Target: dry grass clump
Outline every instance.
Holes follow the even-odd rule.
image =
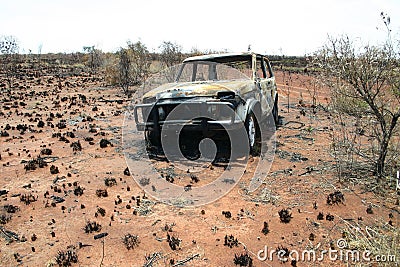
[[[394,226],[392,222],[377,222],[377,224],[371,226],[363,225],[359,222],[352,222],[344,221],[346,224],[343,234],[347,242],[348,248],[350,250],[356,250],[360,253],[360,257],[362,257],[362,253],[366,250],[370,252],[370,256],[371,262],[376,263],[380,266],[394,266],[400,258],[400,249],[399,245],[400,241],[400,229],[398,226]],[[376,261],[376,257],[379,257],[380,261]]]
[[[244,194],[241,195],[248,201],[259,203],[270,203],[274,205],[278,202],[279,198],[279,196],[271,191],[269,188],[266,187],[264,188],[251,193],[250,192],[246,192],[246,190],[243,190]]]

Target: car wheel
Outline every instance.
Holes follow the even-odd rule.
[[[150,131],[151,130],[147,130],[145,131],[145,135],[146,147],[149,148],[156,147],[160,146],[160,142],[159,137],[154,130]]]
[[[256,117],[252,111],[247,115],[246,119],[245,124],[248,140],[250,152],[250,154],[254,156],[258,156],[260,153],[260,145],[261,147],[260,140],[260,131],[258,123]]]

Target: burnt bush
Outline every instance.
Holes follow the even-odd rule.
[[[284,223],[289,223],[293,217],[292,216],[289,210],[287,209],[283,209],[278,212],[280,219],[281,222]]]
[[[127,234],[123,237],[123,243],[128,250],[133,249],[139,245],[140,241],[138,236],[137,235]]]
[[[4,211],[6,211],[8,213],[15,213],[20,210],[19,209],[19,208],[20,207],[9,204],[7,204],[3,206]]]
[[[224,246],[226,246],[230,248],[237,247],[239,244],[239,242],[237,238],[236,238],[232,235],[225,235],[224,242]]]
[[[367,214],[373,214],[374,213],[371,205],[369,205],[366,210]]]
[[[117,183],[117,182],[115,178],[105,178],[105,179],[104,181],[106,186],[111,187],[118,184]]]
[[[245,254],[237,255],[235,253],[234,260],[234,264],[237,265],[245,267],[253,267],[253,261],[251,257],[246,253]]]
[[[67,127],[66,122],[65,120],[60,120],[62,121],[59,121],[56,125],[57,128],[62,129],[66,128]]]
[[[330,193],[327,197],[327,204],[329,205],[340,204],[340,203],[344,204],[345,198],[343,193],[339,191],[334,191],[336,192]]]
[[[106,189],[97,189],[96,191],[96,195],[99,197],[107,197],[108,195],[108,193]]]
[[[169,245],[172,250],[177,250],[179,248],[181,240],[180,239],[173,236],[169,235],[169,233],[167,233],[167,241]]]
[[[266,235],[270,232],[268,223],[266,222],[264,222],[263,229],[260,231],[265,235]]]
[[[227,217],[228,219],[232,217],[231,212],[229,211],[222,211],[222,215],[224,215],[226,219]]]
[[[37,197],[36,197],[31,194],[24,194],[20,196],[20,201],[27,205],[31,204],[33,202],[37,201]]]
[[[87,221],[86,225],[84,227],[85,234],[86,233],[100,232],[102,228],[102,226],[96,222],[95,221],[91,222],[92,221]]]
[[[95,139],[92,137],[85,137],[84,140],[88,142],[91,142]]]
[[[51,155],[52,154],[52,150],[48,148],[45,148],[41,150],[40,154],[43,155]]]
[[[108,146],[112,146],[111,142],[106,139],[101,139],[100,143],[100,147],[102,148],[106,148]]]
[[[75,196],[79,196],[83,195],[84,191],[84,188],[78,185],[79,186],[75,186],[73,191]]]
[[[335,220],[334,219],[334,215],[328,214],[326,216],[326,220],[331,221]]]
[[[57,256],[56,254],[55,260],[59,267],[60,266],[64,267],[68,266],[71,266],[72,263],[77,263],[78,261],[78,257],[74,246],[68,246],[66,251],[58,251]]]
[[[80,142],[78,139],[78,141],[71,143],[70,148],[71,146],[74,152],[77,151],[81,151],[82,149],[82,147]]]
[[[43,128],[45,125],[45,123],[41,120],[40,120],[37,125],[38,128]]]
[[[72,132],[68,131],[67,133],[66,131],[66,136],[71,138],[75,138],[75,134]]]
[[[0,214],[0,224],[5,224],[11,220],[12,218],[12,216],[10,215],[4,214]]]
[[[59,172],[59,170],[57,166],[53,165],[51,165],[50,169],[50,173],[53,174],[58,174]]]
[[[30,160],[25,164],[24,168],[26,171],[35,170],[38,168],[43,168],[47,166],[47,164],[44,160],[43,158],[39,157],[38,158]]]
[[[99,208],[98,206],[97,211],[95,214],[96,218],[97,217],[99,213],[103,218],[105,216],[106,212],[106,210],[104,208],[100,207]]]

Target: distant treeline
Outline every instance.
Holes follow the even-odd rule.
[[[39,61],[46,64],[52,65],[67,64],[65,65],[84,64],[88,61],[88,53],[78,52],[72,53],[58,53],[36,54],[20,54],[15,58],[16,62],[20,63],[37,62]],[[307,67],[308,62],[308,58],[304,56],[293,56],[271,55],[267,55],[270,61],[274,68],[288,70],[290,69],[295,70],[295,69],[302,70]],[[163,55],[160,53],[149,53],[150,60],[155,61],[159,61]],[[184,58],[196,55],[208,54],[208,52],[201,52],[197,51],[193,53],[182,53],[182,58]],[[117,53],[105,52],[100,52],[105,56],[111,57]],[[7,55],[0,54],[0,61]]]
[[[307,67],[309,63],[309,58],[305,56],[289,56],[273,55],[269,55],[268,57],[271,63],[275,69],[285,70],[297,72],[307,72]]]

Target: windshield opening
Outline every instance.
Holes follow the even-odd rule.
[[[221,64],[214,62],[199,61],[184,63],[179,74],[177,78],[177,82],[187,82],[210,81],[232,80],[249,79],[251,76],[252,71],[251,68],[251,61],[243,60],[242,61],[238,61]]]

